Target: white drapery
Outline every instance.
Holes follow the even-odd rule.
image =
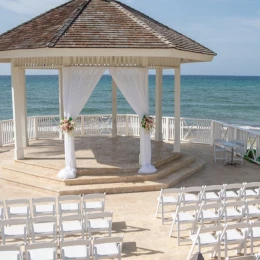
[[[128,102],[137,114],[140,120],[142,119],[143,115],[149,115],[149,107],[148,84],[148,68],[110,68],[109,71],[112,77]],[[143,174],[147,174],[156,172],[156,168],[151,164],[151,142],[150,133],[140,127],[140,156],[139,163],[141,164],[141,168],[139,169],[138,173]]]
[[[102,76],[104,74],[105,68],[93,67],[64,67],[63,70],[63,94],[64,116],[65,118],[69,118],[76,119],[82,109],[88,100],[95,87]],[[62,169],[58,174],[58,178],[67,179],[75,178],[77,170],[76,169],[76,162],[74,142],[74,136],[65,133],[64,138],[65,158],[66,168]]]

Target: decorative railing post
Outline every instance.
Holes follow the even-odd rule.
[[[2,125],[0,122],[0,147],[4,146],[3,145],[3,136]]]
[[[169,117],[166,117],[166,127],[165,140],[168,141],[169,141]]]
[[[84,136],[85,131],[84,130],[84,117],[85,116],[81,115],[81,136]]]
[[[129,115],[126,115],[126,125],[125,132],[125,136],[128,136],[129,134]]]
[[[35,120],[34,124],[35,128],[35,138],[37,141],[38,137],[38,117],[35,117],[34,120]]]

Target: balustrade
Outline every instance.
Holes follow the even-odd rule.
[[[259,164],[258,158],[260,157],[260,132],[252,131],[236,126],[213,120],[186,118],[181,118],[181,140],[183,141],[195,143],[212,144],[214,139],[236,140],[242,140],[245,144],[245,153],[253,161]],[[75,136],[112,136],[112,115],[105,114],[103,115],[81,115],[75,119],[76,124],[75,133],[74,131]],[[28,137],[30,140],[37,139],[59,138],[59,116],[44,116],[28,117],[27,121],[28,129]],[[129,115],[117,114],[117,134],[120,136],[139,136],[140,122],[138,115]],[[6,145],[14,143],[14,133],[13,120],[0,121],[0,147]],[[164,141],[174,141],[174,117],[162,117],[162,135]],[[151,137],[155,138],[155,131],[151,131]]]

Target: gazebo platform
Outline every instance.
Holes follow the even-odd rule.
[[[77,178],[65,181],[58,179],[57,174],[65,165],[64,156],[64,148],[63,141],[59,140],[38,140],[30,142],[30,146],[25,149],[25,160],[20,160],[14,161],[8,160],[2,164],[1,181],[15,184],[33,190],[42,192],[53,195],[78,194],[97,193],[95,192],[118,193],[159,190],[162,188],[170,187],[187,178],[204,167],[204,162],[199,159],[195,160],[191,155],[172,152],[173,148],[172,144],[152,141],[152,162],[158,170],[155,174],[141,175],[137,173],[139,168],[139,138],[125,137],[110,138],[108,137],[80,137],[75,139],[75,143],[78,173]],[[11,151],[0,154],[0,157],[14,154],[12,149]]]

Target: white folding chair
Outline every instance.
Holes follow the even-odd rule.
[[[232,184],[227,184],[226,183],[225,188],[222,192],[222,199],[226,201],[231,200],[241,200],[243,193],[243,184],[241,183],[236,183]]]
[[[240,253],[242,248],[244,248],[244,253],[246,256],[247,248],[246,243],[248,235],[248,232],[246,231],[243,233],[241,230],[245,229],[243,230],[249,229],[249,223],[238,223],[234,224],[226,224],[220,238],[221,243],[224,245],[225,251],[225,257],[229,256],[228,255],[228,245],[233,244],[231,245],[237,244],[237,254]]]
[[[33,215],[34,217],[45,216],[55,216],[56,214],[56,198],[54,197],[43,197],[39,198],[32,198],[32,205]]]
[[[90,260],[91,250],[91,240],[82,239],[80,240],[73,240],[60,242],[60,248],[61,256],[61,260],[71,260],[69,259],[78,260]]]
[[[225,204],[225,208],[223,216],[225,223],[230,220],[237,220],[237,222],[241,222],[245,216],[246,216],[247,212],[246,202],[244,201],[234,201],[232,202],[226,202]]]
[[[215,164],[217,160],[225,160],[225,161],[227,160],[226,151],[225,147],[221,144],[227,140],[221,139],[215,139],[213,144],[214,156]]]
[[[104,212],[105,207],[105,203],[106,193],[98,193],[94,194],[90,194],[84,195],[82,199],[83,199],[83,209],[84,213],[93,212]]]
[[[122,245],[123,241],[123,236],[121,237],[113,237],[99,238],[95,238],[93,241],[93,254],[94,260],[103,259],[107,259],[116,258],[119,260],[121,260]]]
[[[255,199],[259,199],[260,197],[260,182],[253,182],[249,183],[243,183],[243,195],[245,199],[251,199],[251,198]]]
[[[77,195],[67,195],[63,196],[59,196],[58,199],[58,203],[59,215],[61,216],[65,214],[81,214],[82,208],[82,201],[81,196]]]
[[[182,188],[172,188],[168,189],[161,189],[159,197],[157,197],[157,207],[155,217],[157,218],[159,211],[161,208],[161,212],[162,224],[164,224],[165,217],[165,206],[176,206],[176,207],[181,204],[180,203],[182,196]]]
[[[29,260],[57,260],[57,246],[55,242],[47,242],[43,243],[39,243],[29,244],[25,245],[25,251],[26,259]]]
[[[15,199],[11,200],[6,200],[5,202],[7,213],[8,219],[13,218],[19,218],[23,217],[27,218],[30,217],[30,203],[29,199]]]
[[[204,227],[205,223],[210,223],[210,225],[219,225],[222,219],[225,209],[225,207],[223,203],[219,202],[218,203],[202,204],[201,205],[197,215],[197,223],[201,222],[200,223],[200,225]]]
[[[255,247],[254,246],[254,242],[256,241],[260,241],[260,221],[256,221],[258,222],[251,222],[250,225],[248,232],[248,238],[250,242],[250,250],[251,255],[254,253],[254,251],[253,253]],[[245,232],[245,230],[242,230],[242,232]]]
[[[86,216],[86,230],[87,232],[89,237],[91,237],[92,233],[101,233],[99,232],[105,233],[103,232],[108,233],[108,236],[111,236],[112,227],[113,213],[111,212],[101,212],[97,213],[87,213]]]
[[[27,235],[28,225],[27,220],[26,218],[22,219],[17,219],[19,218],[15,219],[11,219],[5,220],[0,221],[2,238],[3,244],[6,244],[6,240],[13,240],[22,239],[22,240],[25,244],[27,241]]]
[[[42,216],[44,217],[40,217],[32,218],[30,219],[29,224],[31,232],[32,242],[35,243],[37,238],[50,238],[52,242],[53,241],[56,241],[57,227],[57,221],[56,217],[52,216]]]
[[[182,199],[182,201],[183,205],[192,204],[200,204],[203,197],[204,186],[196,186],[198,187],[193,187],[183,188]]]
[[[193,251],[196,245],[197,245],[198,249],[198,252],[201,252],[202,247],[212,247],[211,257],[215,257],[216,253],[218,256],[218,260],[222,259],[221,258],[220,243],[220,234],[223,230],[223,226],[219,225],[218,226],[204,227],[202,226],[198,229],[196,234],[194,234],[190,235],[190,238],[193,242],[187,258],[187,260],[190,260]]]
[[[198,205],[191,205],[187,206],[178,206],[175,213],[173,214],[172,215],[172,223],[169,235],[171,237],[172,234],[174,230],[174,226],[176,223],[177,229],[177,240],[179,246],[180,244],[180,231],[184,231],[180,229],[180,228],[182,224],[191,224],[191,229],[190,227],[192,234],[195,230],[194,229],[196,225],[197,221]],[[186,241],[186,239],[182,239],[182,241]]]
[[[221,201],[223,197],[223,193],[225,189],[225,185],[211,185],[209,186],[205,186],[203,191],[202,200],[202,201],[206,203],[211,202],[221,202]]]
[[[64,241],[65,236],[79,235],[82,238],[80,239],[84,239],[85,223],[85,218],[82,214],[78,214],[76,215],[71,215],[61,216],[60,219],[60,229],[61,241]]]
[[[0,248],[0,259],[3,260],[23,260],[23,255],[22,253],[19,245],[1,245]]]
[[[6,219],[5,218],[5,213],[4,206],[4,202],[2,201],[0,201],[0,220]]]
[[[257,218],[257,220],[260,220],[260,199],[256,199],[254,200],[246,200],[246,204],[247,210],[245,214],[245,217],[247,218],[247,222],[248,220],[249,222],[250,218]]]

